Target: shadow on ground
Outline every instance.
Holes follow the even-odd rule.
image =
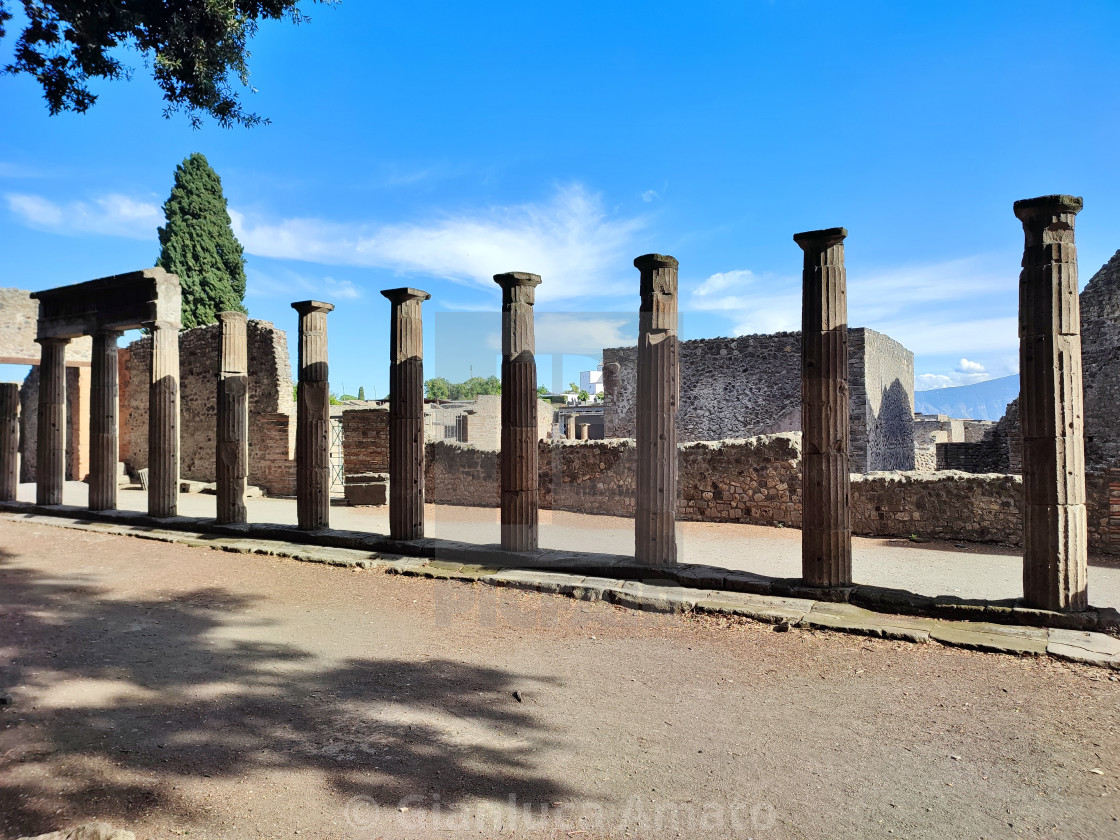
[[[448,806],[469,798],[501,800],[514,793],[521,803],[545,806],[569,792],[540,772],[531,756],[554,741],[511,697],[520,676],[507,671],[438,660],[407,663],[372,658],[349,660],[331,667],[294,645],[240,642],[221,632],[226,625],[267,627],[253,616],[253,601],[217,588],[196,590],[171,600],[123,602],[87,582],[45,577],[19,566],[17,557],[0,549],[0,695],[11,694],[15,703],[0,710],[0,835],[36,834],[58,828],[59,812],[92,813],[124,823],[155,808],[189,819],[196,817],[174,792],[174,783],[189,776],[238,777],[256,770],[314,770],[343,796],[365,795],[384,805],[436,790]],[[515,731],[522,737],[520,749],[466,743],[455,735],[456,721],[466,727]]]

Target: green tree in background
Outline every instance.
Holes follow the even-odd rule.
[[[548,387],[544,385],[540,385],[537,390],[538,394],[542,398],[550,396],[550,391]]]
[[[472,400],[479,396],[486,395],[501,395],[501,382],[498,377],[493,375],[489,377],[472,377],[461,383],[452,383],[441,377],[425,381],[426,396],[431,399]]]
[[[246,290],[245,264],[242,247],[234,235],[220,178],[202,154],[193,153],[176,167],[173,190],[163,208],[167,223],[158,230],[161,252],[156,264],[179,277],[182,287],[182,317],[184,329],[217,322],[217,313],[224,311],[247,311],[242,303]]]
[[[129,79],[133,69],[122,61],[127,47],[138,52],[164,94],[166,116],[183,109],[196,129],[207,114],[226,127],[237,125],[251,126],[269,121],[242,108],[232,80],[248,85],[248,44],[261,20],[288,19],[297,24],[309,19],[300,9],[298,0],[178,0],[171,3],[154,0],[21,0],[28,22],[14,46],[13,61],[0,71],[5,74],[29,74],[41,85],[51,115],[65,111],[86,112],[98,99],[88,86],[90,79]],[[17,0],[0,0],[0,40],[5,36],[5,25]],[[316,0],[330,5],[337,0]]]
[[[359,386],[358,392],[357,399],[363,401],[366,399],[365,396],[364,386]]]

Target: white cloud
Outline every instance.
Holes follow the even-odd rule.
[[[538,355],[561,353],[601,358],[603,348],[635,345],[637,340],[637,324],[636,319],[621,315],[617,316],[574,313],[539,312],[535,320],[536,350]]]
[[[386,268],[405,274],[428,275],[493,290],[493,274],[514,270],[529,271],[542,275],[543,282],[537,291],[538,302],[629,290],[631,242],[644,220],[608,218],[600,197],[577,184],[559,189],[550,201],[488,208],[475,212],[446,215],[419,222],[387,225],[340,224],[314,219],[293,219],[269,222],[250,218],[231,210],[235,233],[250,254],[333,264]]]
[[[984,365],[978,362],[972,361],[966,358],[961,358],[957,371],[964,374],[982,374],[986,373],[986,369]]]
[[[342,300],[355,300],[362,296],[360,289],[348,280],[338,280],[328,275],[314,278],[286,269],[281,269],[278,276],[265,274],[249,266],[247,270],[247,296],[260,296],[296,299],[304,295],[309,295],[331,302]]]
[[[643,202],[650,203],[657,199],[661,198],[660,197],[657,191],[651,189],[646,191],[641,194],[641,198]]]
[[[993,378],[989,373],[963,373],[955,371],[949,374],[923,374],[915,376],[915,390],[931,390],[941,388],[968,385],[989,380]]]
[[[36,194],[8,193],[5,197],[10,211],[30,227],[65,234],[91,233],[129,238],[146,239],[154,238],[155,230],[165,220],[162,211],[156,204],[113,193],[95,199],[91,202],[75,201],[59,204]]]
[[[688,300],[687,309],[705,311],[719,311],[727,313],[734,321],[733,331],[735,335],[775,332],[800,329],[801,299],[799,281],[770,275],[758,275],[749,270],[732,270],[711,275],[692,290]]]

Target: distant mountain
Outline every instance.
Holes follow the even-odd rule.
[[[1019,375],[1015,374],[969,385],[921,391],[915,391],[915,412],[927,414],[941,414],[960,419],[999,420],[1005,413],[1007,404],[1019,396]]]

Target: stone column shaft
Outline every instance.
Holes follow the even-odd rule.
[[[218,314],[220,328],[220,353],[217,386],[216,483],[217,495],[217,522],[222,523],[243,523],[247,522],[246,496],[248,469],[248,438],[249,430],[247,336],[247,317],[245,313],[228,311]]]
[[[565,437],[570,440],[576,439],[576,415],[572,414],[568,414],[565,418]]]
[[[0,501],[11,501],[16,500],[19,480],[19,438],[20,406],[19,387],[18,383],[2,382],[0,386]]]
[[[62,503],[66,463],[66,431],[67,417],[65,356],[68,339],[40,338],[41,352],[37,429],[37,503],[43,505],[57,505]]]
[[[1082,207],[1082,198],[1062,194],[1014,202],[1014,212],[1024,225],[1025,243],[1020,280],[1019,320],[1021,389],[1019,406],[1023,443],[1022,461],[1024,492],[1024,596],[1029,606],[1053,610],[1081,610],[1088,607],[1083,396],[1077,261],[1074,233],[1075,217]]]
[[[179,323],[162,321],[145,324],[150,329],[152,341],[151,365],[150,369],[148,459],[149,466],[148,505],[149,515],[156,517],[176,516],[180,474],[179,356]]]
[[[425,476],[422,302],[431,298],[429,293],[414,288],[404,287],[380,292],[391,302],[390,367],[389,491],[390,535],[396,539],[421,539],[424,534],[424,486]]]
[[[679,399],[679,369],[677,322],[677,283],[678,261],[670,256],[648,254],[635,259],[634,264],[640,271],[641,302],[638,347],[638,375],[636,401],[637,490],[636,496],[635,555],[637,562],[652,566],[665,566],[677,563],[677,549],[675,519],[677,504],[678,462],[676,423]]]
[[[794,240],[803,250],[802,387],[802,469],[803,473],[802,576],[807,585],[821,587],[847,585],[852,582],[850,508],[850,431],[848,365],[848,334],[844,250],[845,228],[835,228],[794,234]]]
[[[501,286],[503,295],[501,446],[501,544],[504,549],[515,551],[532,551],[538,549],[539,523],[537,392],[534,315],[535,287],[542,282],[538,275],[516,272],[496,275],[493,280]]]
[[[116,509],[118,493],[119,425],[118,344],[119,332],[103,330],[94,333],[92,347],[89,444],[90,448],[89,509],[94,510]]]
[[[297,464],[297,511],[298,527],[306,531],[329,527],[330,488],[330,417],[327,330],[327,314],[335,308],[332,304],[312,300],[292,303],[299,316],[296,460]]]

